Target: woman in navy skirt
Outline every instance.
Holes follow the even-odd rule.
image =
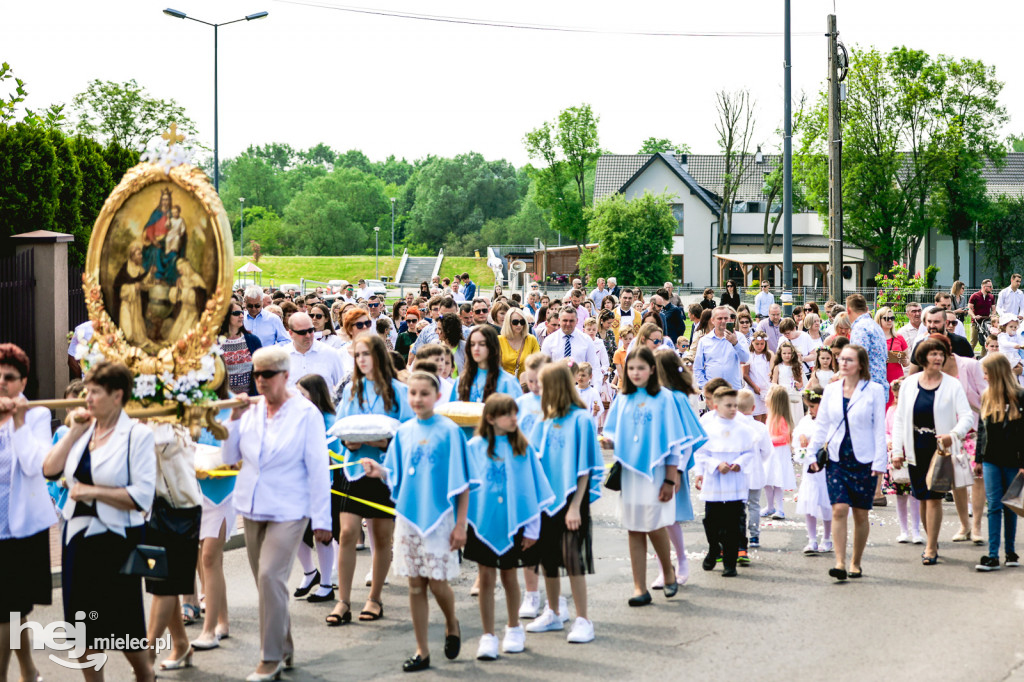
[[[826,387],[815,422],[815,431],[806,451],[816,453],[823,447],[828,447],[827,475],[826,480],[833,513],[833,535],[836,559],[835,567],[829,570],[829,575],[838,580],[862,577],[861,561],[869,530],[868,512],[872,509],[876,477],[886,472],[888,455],[885,433],[885,397],[882,387],[870,380],[869,362],[866,350],[861,346],[850,344],[843,348],[839,357],[839,371],[842,380],[833,382]],[[853,548],[848,571],[846,561],[846,546],[849,514],[852,508],[854,523]],[[809,471],[818,471],[817,464],[811,464]]]

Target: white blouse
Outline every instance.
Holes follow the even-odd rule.
[[[0,540],[29,537],[43,531],[56,522],[57,518],[42,473],[42,462],[50,446],[50,412],[43,408],[34,408],[27,411],[24,425],[15,431],[12,417],[0,426]]]

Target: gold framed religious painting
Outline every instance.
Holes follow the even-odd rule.
[[[157,375],[167,371],[179,376],[199,367],[200,360],[210,352],[229,306],[232,277],[232,239],[226,213],[216,192],[203,171],[187,163],[169,168],[151,163],[141,163],[129,170],[108,198],[97,219],[89,245],[84,282],[90,316],[98,333],[103,356],[121,361],[140,374]]]

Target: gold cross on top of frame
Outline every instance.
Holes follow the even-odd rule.
[[[185,139],[185,135],[177,133],[177,123],[171,122],[169,131],[162,134],[162,138],[168,141],[168,146],[172,146],[176,143],[180,143]]]

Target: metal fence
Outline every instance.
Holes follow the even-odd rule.
[[[0,342],[14,343],[24,350],[30,359],[35,359],[34,331],[35,327],[35,305],[34,252],[30,249],[20,254],[5,258],[0,258]],[[34,376],[31,372],[28,390],[33,394],[35,386]]]

